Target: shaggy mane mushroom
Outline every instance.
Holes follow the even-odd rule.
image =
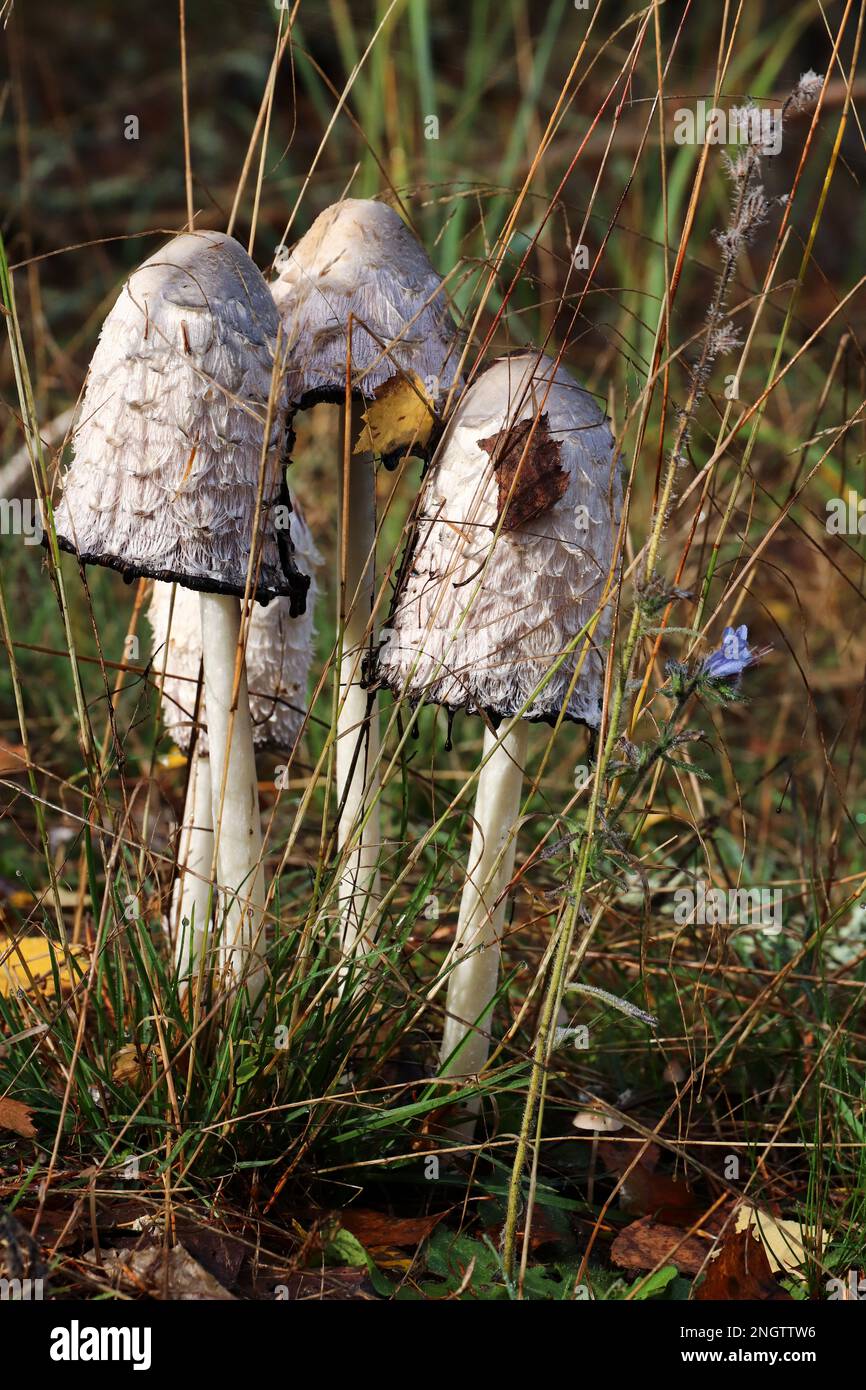
[[[346,404],[348,357],[351,361],[350,389],[354,405],[350,433],[353,443],[360,435],[360,409],[398,377],[418,378],[432,406],[445,399],[457,379],[460,343],[441,280],[420,243],[395,211],[381,202],[348,198],[322,212],[288,256],[271,288],[285,325],[288,356],[286,380],[292,399],[304,407],[323,400]],[[339,701],[336,734],[338,843],[345,861],[339,888],[342,949],[348,958],[357,946],[366,947],[375,933],[375,906],[380,896],[378,866],[381,844],[379,805],[379,725],[377,700],[361,685],[362,661],[375,642],[376,487],[372,453],[359,454],[357,447],[349,462],[347,483],[340,504],[341,551],[345,556],[344,591],[340,616],[342,639],[338,660]]]
[[[450,419],[426,479],[419,514],[375,671],[400,699],[429,702],[485,716],[484,746],[475,802],[468,875],[463,890],[448,989],[441,1061],[444,1074],[476,1074],[489,1054],[489,1027],[499,968],[499,945],[514,860],[529,721],[567,719],[596,727],[600,718],[604,665],[602,647],[611,627],[608,607],[598,608],[612,571],[621,488],[610,427],[596,402],[551,358],[525,353],[497,360],[466,390]],[[591,635],[575,642],[587,624]]]
[[[85,562],[119,569],[127,580],[143,575],[199,591],[219,882],[227,898],[223,949],[227,967],[250,982],[261,977],[260,939],[264,892],[257,782],[241,637],[240,594],[265,601],[285,594],[293,614],[303,612],[308,581],[293,565],[290,541],[276,529],[277,504],[288,501],[284,472],[287,391],[274,362],[281,326],[266,282],[241,246],[230,237],[214,232],[191,232],[175,238],[131,274],[104,323],[88,377],[72,460],[55,517],[58,542]]]

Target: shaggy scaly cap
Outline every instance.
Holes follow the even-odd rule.
[[[297,559],[311,578],[305,613],[292,619],[288,601],[281,598],[265,607],[254,605],[247,638],[246,663],[254,741],[258,746],[290,751],[294,744],[304,718],[308,678],[312,654],[316,592],[315,570],[322,562],[302,514],[294,501],[289,528]],[[152,633],[153,673],[159,681],[165,663],[166,674],[162,692],[163,720],[167,731],[182,751],[189,752],[195,725],[197,685],[202,654],[199,597],[191,590],[177,587],[172,611],[170,583],[155,583],[148,613]],[[195,748],[204,756],[209,752],[203,692]]]
[[[317,399],[344,399],[349,313],[354,316],[352,331],[353,385],[359,395],[369,397],[400,370],[417,373],[434,403],[448,392],[457,374],[460,352],[458,336],[441,282],[420,243],[394,210],[378,201],[347,199],[322,211],[305,236],[296,244],[272,289],[274,300],[284,320],[288,351],[288,385],[292,400],[305,405]]]
[[[454,412],[425,482],[420,514],[377,663],[377,676],[401,696],[487,713],[494,719],[516,715],[596,609],[612,564],[622,485],[609,424],[592,398],[548,358],[534,353],[499,359],[466,391]],[[601,648],[610,631],[610,605],[603,610],[565,714],[594,727],[599,723],[604,663]],[[582,644],[577,647],[529,703],[525,718],[555,720],[565,700]],[[494,544],[494,534],[502,514],[505,520]]]
[[[279,321],[267,284],[242,247],[231,238],[213,231],[180,235],[133,272],[104,323],[90,370],[62,500],[55,513],[59,543],[85,561],[120,569],[127,578],[145,575],[197,589],[244,594],[259,487],[263,440]],[[274,505],[286,500],[283,460],[287,395],[283,381],[270,433],[260,523],[262,559],[256,598],[288,595],[301,612],[307,580],[294,569],[287,533],[276,530]]]

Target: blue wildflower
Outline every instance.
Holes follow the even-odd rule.
[[[724,629],[721,648],[713,652],[704,660],[700,674],[714,680],[726,680],[739,677],[745,669],[760,660],[770,649],[769,647],[754,650],[748,645],[748,627],[744,624],[737,628],[729,627]]]

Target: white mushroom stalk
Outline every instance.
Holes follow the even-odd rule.
[[[236,979],[246,974],[251,990],[260,980],[263,887],[260,820],[252,734],[240,637],[240,595],[263,601],[287,594],[293,612],[303,612],[307,582],[292,563],[290,540],[276,531],[277,507],[287,496],[283,474],[287,393],[281,380],[273,403],[274,356],[280,323],[265,280],[238,242],[220,233],[194,232],[176,238],[132,273],[104,324],[91,365],[72,461],[56,516],[58,542],[85,562],[117,568],[128,578],[147,576],[200,591],[205,693],[208,707],[218,882],[227,903],[223,932],[224,961]]]
[[[196,705],[202,648],[198,595],[180,588],[161,583],[154,584],[148,615],[153,636],[154,664],[159,675],[164,726],[178,747],[190,756],[186,802],[178,841],[177,872],[172,898],[170,926],[179,973],[186,976],[196,970],[209,932],[209,914],[215,910],[211,880],[214,848],[210,750],[205,697]],[[253,741],[256,747],[291,754],[303,724],[313,644],[316,588],[314,572],[322,562],[305,521],[293,498],[289,529],[296,560],[311,577],[305,613],[292,618],[288,599],[253,607],[246,647],[246,662]]]
[[[292,398],[303,407],[323,399],[345,404],[347,364],[351,360],[351,392],[356,402],[367,401],[396,377],[410,374],[420,379],[425,397],[435,406],[446,398],[457,378],[460,346],[441,281],[422,246],[394,210],[376,201],[347,199],[323,211],[283,264],[271,290],[286,327],[288,358],[287,384]],[[346,558],[342,578],[346,598],[338,676],[339,698],[336,738],[338,841],[344,862],[339,888],[342,946],[345,955],[370,944],[375,934],[381,845],[379,802],[379,703],[361,685],[361,663],[376,640],[375,592],[376,494],[372,456],[351,457],[346,502],[341,519],[341,552]]]
[[[200,608],[205,702],[209,725],[215,848],[220,896],[223,960],[232,978],[245,980],[252,994],[257,992],[263,979],[265,885],[260,807],[246,672],[242,652],[241,613],[238,602],[224,595],[201,595]]]
[[[378,662],[378,674],[399,696],[486,715],[491,723],[486,732],[474,809],[472,842],[448,984],[441,1062],[444,1074],[465,1076],[479,1073],[489,1056],[491,1011],[497,988],[500,946],[509,883],[513,875],[527,737],[526,721],[568,719],[597,727],[600,718],[604,665],[602,647],[611,629],[608,608],[599,605],[611,572],[621,491],[612,435],[601,409],[552,359],[532,353],[501,359],[484,372],[465,393],[454,412],[426,480],[414,545],[407,560]]]
[[[489,1029],[500,969],[500,946],[507,905],[507,889],[514,870],[517,842],[517,830],[528,743],[528,724],[520,719],[513,729],[500,734],[485,728],[481,769],[477,783],[467,875],[461,898],[455,942],[456,963],[450,976],[440,1056],[445,1074],[453,1070],[468,1076],[481,1071],[489,1054]]]
[[[381,846],[381,819],[379,802],[380,728],[378,701],[370,697],[362,682],[362,664],[375,638],[375,568],[376,500],[372,460],[369,456],[350,458],[348,484],[340,517],[341,537],[345,537],[345,564],[342,576],[341,637],[337,663],[338,705],[335,766],[338,809],[337,842],[346,857],[339,884],[340,944],[343,955],[350,957],[360,942],[363,949],[375,936],[374,910],[381,896],[379,861]]]

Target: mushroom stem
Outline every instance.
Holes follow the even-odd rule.
[[[348,458],[341,529],[342,568],[341,611],[342,646],[339,655],[336,760],[337,797],[339,807],[338,846],[346,855],[339,886],[342,951],[347,958],[359,947],[368,949],[376,932],[370,920],[382,892],[378,867],[381,835],[378,795],[379,788],[380,733],[378,699],[370,696],[360,683],[362,658],[372,643],[374,631],[372,616],[375,587],[376,494],[372,458],[368,454]],[[357,438],[356,412],[353,408],[352,438]]]
[[[177,852],[178,873],[172,896],[172,921],[174,929],[175,959],[181,977],[190,976],[195,970],[206,944],[209,914],[213,906],[211,881],[214,845],[212,793],[210,759],[206,756],[197,755],[192,758],[189,769],[186,799]]]
[[[218,884],[220,889],[222,926],[222,959],[229,972],[237,978],[245,977],[248,990],[254,994],[262,979],[262,930],[265,894],[258,787],[245,664],[242,659],[240,677],[234,701],[235,670],[240,638],[241,609],[237,597],[201,592],[200,603],[205,694],[212,775],[212,798]]]
[[[484,764],[478,778],[468,872],[462,894],[454,950],[457,960],[448,977],[446,1016],[440,1056],[442,1075],[468,1076],[481,1072],[490,1051],[489,1024],[498,983],[501,937],[507,903],[505,891],[513,873],[516,849],[516,824],[519,813],[528,737],[528,723],[520,718],[502,737],[486,728],[483,747]],[[477,1112],[477,1103],[468,1108]]]

